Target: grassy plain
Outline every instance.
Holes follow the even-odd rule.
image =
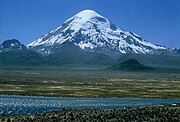
[[[24,68],[20,68],[16,67],[17,68],[6,68],[0,70],[0,94],[26,95],[45,96],[73,97],[134,97],[157,98],[180,98],[180,73],[178,72],[171,73],[171,71],[163,72],[155,71],[157,72],[129,72],[117,71],[105,70],[101,67],[97,68],[91,67],[90,68],[86,67],[77,68],[69,67],[46,67]]]

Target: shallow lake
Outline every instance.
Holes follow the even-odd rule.
[[[75,98],[49,97],[29,96],[4,95],[0,95],[0,114],[30,114],[41,113],[50,111],[54,110],[67,109],[119,109],[128,107],[141,106],[163,105],[170,104],[180,103],[180,99],[155,99],[135,98]]]

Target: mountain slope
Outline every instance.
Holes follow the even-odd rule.
[[[66,45],[65,48],[66,49],[61,49],[63,50],[59,51],[45,57],[48,59],[48,63],[51,65],[62,65],[67,64],[84,65],[97,65],[95,66],[102,65],[112,65],[115,61],[115,60],[108,56],[104,54],[98,53],[93,52],[83,51],[82,50],[77,48],[78,47],[72,47],[68,49]],[[64,48],[65,47],[62,47],[60,48]]]
[[[165,47],[154,44],[151,43],[143,39],[143,38],[132,32],[127,32],[117,27],[106,18],[100,15],[94,11],[92,10],[85,10],[78,13],[74,16],[65,21],[62,25],[46,34],[29,44],[28,47],[29,48],[45,54],[51,54],[55,52],[60,49],[61,45],[67,44],[72,44],[83,50],[96,52],[100,52],[105,54],[118,53],[138,53],[151,54],[160,53],[165,50],[167,50]]]
[[[38,53],[34,51],[30,50],[26,49],[28,50],[17,50],[5,51],[0,53],[0,64],[1,66],[12,65],[14,66],[19,65],[42,65],[46,63],[46,61],[44,57]]]

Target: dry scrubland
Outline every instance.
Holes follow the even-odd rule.
[[[180,98],[180,73],[157,73],[159,72],[154,73],[130,72],[108,71],[97,69],[98,70],[87,69],[83,69],[75,70],[74,71],[72,67],[71,70],[67,69],[60,69],[46,70],[0,70],[0,94],[8,94],[31,95],[51,96],[72,97],[149,97],[154,98],[152,97],[161,98]]]
[[[102,122],[106,121],[111,122],[126,122],[133,121],[131,122],[139,121],[164,122],[179,122],[180,120],[180,109],[179,105],[175,106],[164,106],[150,107],[134,108],[130,108],[118,110],[63,110],[50,112],[42,114],[30,115],[13,115],[1,116],[0,114],[0,121],[4,121],[5,122],[9,121],[18,122],[77,122]]]

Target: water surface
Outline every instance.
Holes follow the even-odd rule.
[[[29,114],[42,113],[54,110],[67,109],[117,109],[129,107],[143,106],[162,105],[178,103],[180,103],[180,99],[156,99],[136,98],[74,98],[50,97],[30,96],[7,95],[6,95],[0,95],[0,114]]]

